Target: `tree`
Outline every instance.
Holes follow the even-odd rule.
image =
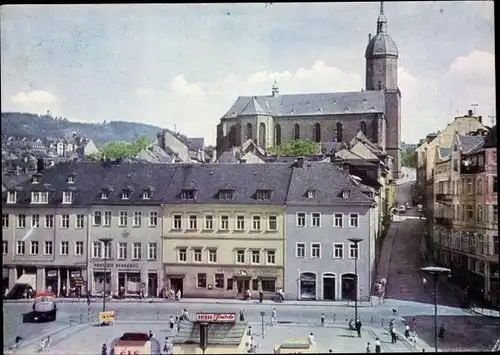
[[[283,144],[279,146],[272,147],[268,149],[268,153],[272,155],[291,156],[300,156],[313,155],[318,154],[320,150],[318,144],[307,140],[298,140]]]
[[[89,160],[99,160],[104,157],[113,159],[133,157],[134,156],[147,147],[150,142],[148,136],[142,136],[135,141],[131,143],[123,142],[112,142],[108,143],[102,148],[98,154],[94,154],[88,157]]]
[[[418,160],[418,156],[416,150],[407,150],[402,152],[401,157],[401,165],[404,166],[413,168],[417,168]]]

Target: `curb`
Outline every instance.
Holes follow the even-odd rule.
[[[474,308],[469,308],[470,311],[475,314],[478,315],[489,318],[496,319],[494,318],[500,319],[500,314],[494,315],[496,314],[491,314],[494,313],[499,313],[499,311],[496,311],[490,310],[492,313],[488,314],[482,313],[473,309]]]

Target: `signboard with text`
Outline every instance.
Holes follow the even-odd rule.
[[[236,313],[197,313],[196,316],[196,321],[200,322],[221,323],[235,323],[236,321]]]
[[[115,314],[115,312],[113,311],[109,311],[105,312],[99,312],[99,323],[110,323],[114,322]]]

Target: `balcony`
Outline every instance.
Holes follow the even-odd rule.
[[[452,219],[448,218],[440,217],[435,217],[435,223],[436,225],[445,226],[453,226],[453,222]]]
[[[452,195],[448,193],[437,193],[436,196],[436,201],[439,202],[451,202],[452,200]]]

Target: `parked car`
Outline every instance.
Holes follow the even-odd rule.
[[[33,310],[32,315],[33,321],[43,321],[41,320],[50,321],[55,321],[56,317],[57,309],[54,294],[50,293],[36,293],[35,300],[33,306]]]
[[[417,212],[423,212],[423,205],[419,204],[417,206]]]
[[[405,206],[407,210],[411,209],[411,206],[409,202],[406,202]]]
[[[398,213],[406,213],[406,207],[404,205],[400,205],[402,206],[399,206],[398,211]]]

